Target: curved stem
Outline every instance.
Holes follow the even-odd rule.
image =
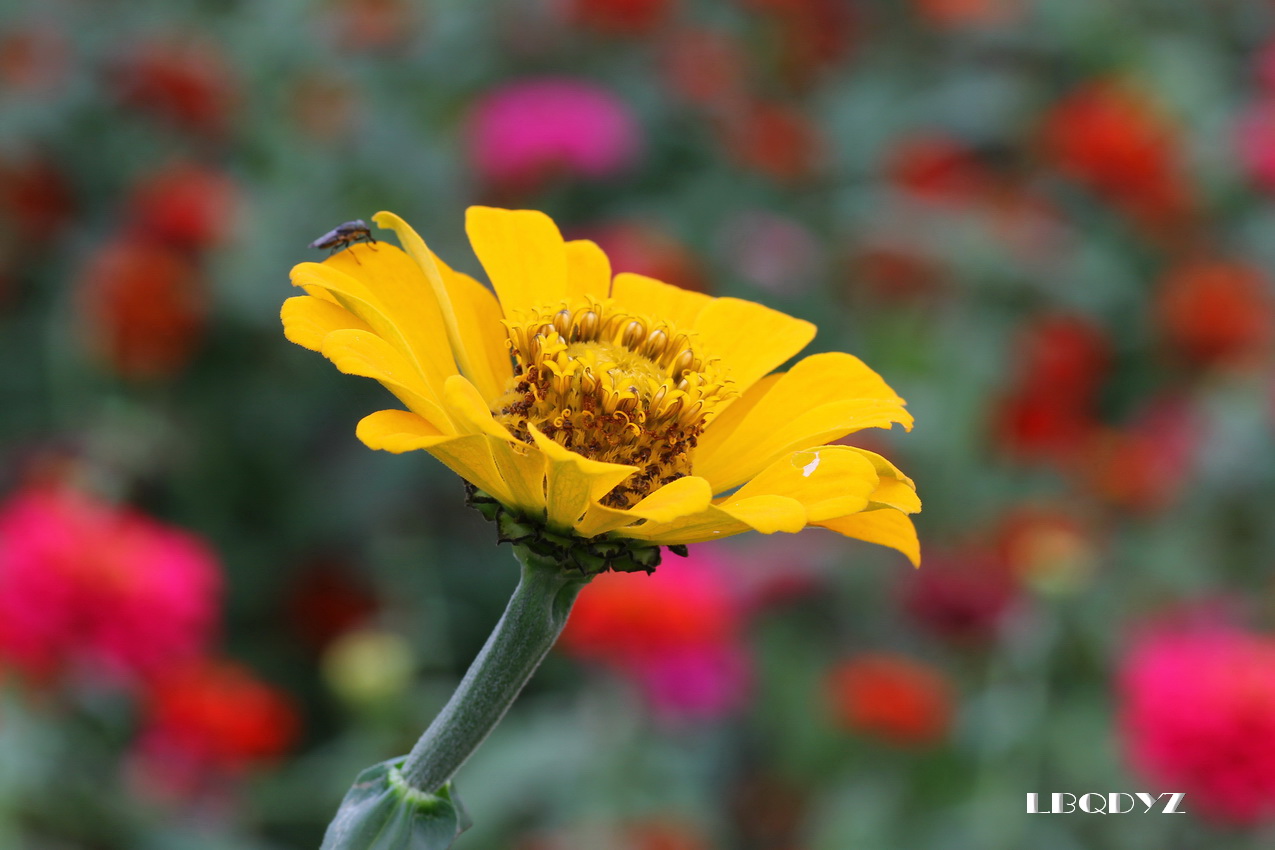
[[[515,545],[515,554],[521,564],[521,577],[503,615],[451,698],[419,739],[400,770],[403,777],[412,787],[432,794],[446,783],[497,725],[554,644],[565,625],[574,600],[590,577],[568,572],[559,564]]]

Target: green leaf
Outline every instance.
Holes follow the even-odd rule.
[[[398,758],[378,764],[362,772],[346,795],[326,834],[321,850],[446,850],[472,823],[448,782],[435,794],[427,794],[408,785],[399,770],[405,758]]]

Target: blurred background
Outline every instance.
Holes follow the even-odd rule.
[[[911,403],[915,432],[854,434],[855,444],[883,451],[918,481],[924,565],[915,572],[899,554],[818,531],[708,543],[646,575],[604,575],[585,591],[567,633],[511,714],[457,780],[476,825],[459,847],[525,850],[1260,848],[1275,846],[1275,372],[1272,355],[1275,242],[1275,7],[1265,0],[501,0],[7,2],[0,14],[0,847],[21,849],[262,850],[312,848],[358,770],[409,749],[480,647],[517,580],[512,558],[462,500],[461,482],[426,455],[370,452],[353,437],[358,418],[393,403],[376,383],[348,378],[283,338],[277,315],[292,264],[323,255],[304,246],[340,221],[398,211],[454,266],[480,271],[463,238],[463,208],[475,202],[546,210],[572,236],[598,240],[617,267],[707,292],[757,300],[820,325],[812,350],[848,350],[866,359]],[[1185,792],[1184,815],[1026,815],[1026,793]]]

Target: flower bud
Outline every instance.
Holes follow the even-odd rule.
[[[425,793],[409,786],[399,771],[403,758],[380,763],[361,772],[343,800],[340,809],[328,829],[321,850],[439,850],[451,847],[456,837],[472,824],[449,782],[435,794]]]

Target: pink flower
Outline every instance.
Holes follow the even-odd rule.
[[[1184,792],[1200,814],[1220,822],[1246,825],[1275,816],[1275,638],[1217,626],[1195,627],[1179,630],[1161,630],[1140,637],[1123,659],[1118,680],[1120,725],[1126,752],[1133,767],[1164,790]]]
[[[640,154],[641,142],[637,121],[628,106],[609,90],[591,83],[564,77],[546,77],[514,81],[483,95],[474,106],[468,120],[469,150],[473,165],[483,179],[504,189],[529,190],[556,174],[589,179],[608,178],[628,168]]]
[[[115,507],[68,488],[32,487],[14,494],[0,508],[0,667],[12,667],[31,677],[46,678],[68,673],[121,682],[152,678],[173,663],[203,653],[215,628],[221,579],[217,561],[205,543],[193,535],[165,525],[134,510]]]
[[[1262,100],[1249,106],[1239,119],[1236,129],[1236,145],[1241,163],[1255,184],[1264,191],[1275,191],[1275,100]]]
[[[615,670],[636,684],[656,712],[668,718],[710,718],[727,714],[740,706],[747,693],[750,663],[742,643],[744,604],[729,584],[724,566],[711,557],[705,547],[694,547],[689,558],[667,557],[654,574],[606,573],[595,578],[581,594],[559,644],[568,655]]]

